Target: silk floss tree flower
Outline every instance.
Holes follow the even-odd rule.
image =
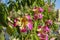
[[[45,40],[45,34],[42,33],[40,37],[40,40]]]
[[[39,24],[38,28],[39,30],[37,34],[40,39],[41,40],[48,40],[48,34],[49,30],[48,26],[40,26]],[[42,32],[41,33],[41,31],[42,31]]]
[[[27,31],[26,27],[20,27],[20,32],[27,32]]]
[[[37,14],[34,14],[34,20],[37,20],[38,18]]]
[[[48,34],[46,34],[45,39],[46,40],[48,40]]]
[[[34,7],[33,10],[34,14],[38,14],[39,12],[39,8],[38,7]]]
[[[38,7],[33,9],[34,13],[34,18],[35,20],[39,18],[40,19],[44,18],[43,17],[43,14],[42,14],[38,12],[43,12],[44,11],[43,8],[39,7],[41,8]]]
[[[27,21],[25,17],[24,17],[20,19],[21,24],[20,29],[21,32],[27,32],[26,26],[27,22]]]
[[[25,16],[28,22],[27,24],[26,24],[29,30],[32,30],[33,26],[32,20],[30,15],[27,15]]]
[[[21,25],[20,18],[21,17],[18,17],[14,19],[13,27],[14,26],[15,27]]]
[[[42,30],[42,26],[39,25],[37,30],[37,34],[39,38],[40,37],[42,32],[44,32]]]
[[[37,34],[39,38],[41,35],[41,33],[39,32]]]
[[[37,34],[40,39],[41,40],[48,40],[48,34],[46,33],[39,33]]]
[[[48,34],[40,34],[39,32],[38,36],[39,34],[40,40],[48,40]]]
[[[45,39],[43,40],[48,40],[48,34],[50,30],[48,26],[44,26],[43,29],[43,34],[45,34]]]
[[[27,25],[28,29],[31,30],[33,29],[33,24],[30,22],[28,22]]]
[[[52,20],[48,20],[44,23],[47,25],[52,25],[53,21],[52,23]]]
[[[25,17],[20,17],[22,18],[18,18],[14,20],[14,26],[19,26],[20,28],[21,33],[22,32],[26,32],[27,31],[26,27],[27,21]],[[17,19],[18,19],[18,20],[17,21]]]
[[[14,21],[13,26],[16,27],[18,25],[16,24],[18,20],[16,19],[14,19]]]
[[[39,25],[37,30],[38,32],[42,32],[42,26]]]
[[[31,16],[27,14],[26,16],[25,14],[26,19],[28,20],[26,21],[32,22],[32,20]]]
[[[41,19],[43,18],[43,14],[39,13],[41,14],[38,14],[38,18]]]
[[[18,17],[14,19],[14,23],[13,24],[14,27],[19,26],[21,26],[21,20],[20,22],[21,18],[19,17]]]
[[[50,30],[48,26],[44,26],[43,29],[43,31],[46,32],[44,33],[49,32],[49,30]]]
[[[44,10],[44,9],[40,7],[39,10],[39,12],[43,12]]]
[[[38,11],[38,7],[34,7],[33,9],[34,13],[36,11]]]
[[[26,18],[24,17],[23,16],[20,20],[22,26],[23,25],[24,28],[28,22]]]
[[[48,22],[51,26],[52,24],[52,20],[48,20]]]
[[[26,19],[30,20],[31,19],[30,15],[26,15],[26,17],[25,15]]]

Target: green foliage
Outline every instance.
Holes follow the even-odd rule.
[[[52,0],[48,0],[46,1],[46,0],[16,0],[16,1],[12,1],[12,0],[10,0],[6,6],[5,4],[2,3],[0,3],[0,23],[3,26],[7,28],[7,31],[9,35],[11,35],[11,36],[13,35],[13,36],[18,38],[19,36],[20,40],[28,40],[28,39],[31,39],[31,40],[39,40],[39,37],[37,36],[37,29],[38,27],[37,27],[39,24],[43,26],[45,25],[45,21],[51,19],[53,22],[52,26],[49,26],[49,28],[51,28],[52,29],[52,31],[54,31],[58,29],[58,25],[55,24],[54,21],[55,21],[55,17],[56,17],[56,15],[54,15],[55,14],[54,7],[55,7],[55,2],[56,0],[54,0],[52,1]],[[44,12],[41,13],[45,16],[43,18],[42,20],[40,20],[38,19],[38,20],[33,20],[34,26],[33,26],[34,27],[32,31],[31,30],[29,30],[27,28],[28,32],[24,33],[23,32],[20,32],[20,28],[21,26],[13,27],[13,22],[15,22],[13,21],[15,17],[15,15],[18,15],[18,18],[20,16],[20,17],[24,17],[24,15],[27,13],[28,14],[32,17],[32,19],[33,19],[33,16],[34,14],[33,14],[34,12],[32,11],[33,10],[33,7],[42,7],[44,9]],[[12,12],[12,16],[9,15],[11,19],[13,21],[11,24],[8,24],[8,22],[10,22],[7,18],[9,13],[10,14],[10,12]],[[50,12],[48,10],[49,7],[53,9]],[[17,13],[20,10],[19,14],[20,13],[20,15]],[[2,27],[0,27],[0,29],[2,29]],[[14,12],[16,12],[15,14]],[[51,2],[52,2],[52,5]],[[20,20],[22,20],[20,19]],[[7,6],[8,5],[8,6]],[[12,12],[13,11],[13,12]],[[14,14],[13,13],[14,13]],[[11,24],[12,24],[12,25]],[[9,26],[10,25],[10,26]]]
[[[7,27],[7,6],[5,4],[1,3],[0,4],[0,24],[6,27]]]

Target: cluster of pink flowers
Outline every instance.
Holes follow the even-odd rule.
[[[34,17],[35,21],[37,19],[42,19],[43,17],[42,11],[43,12],[44,11],[43,8],[40,7],[40,8],[37,7],[33,9],[34,13]]]
[[[48,20],[45,22],[45,26],[40,26],[39,24],[37,31],[39,32],[37,34],[40,39],[41,40],[48,40],[48,36],[49,30],[50,30],[49,25],[52,25],[52,20]],[[40,7],[41,8],[36,8],[38,7],[34,8],[33,10],[35,14],[34,13],[34,18],[35,20],[39,19],[42,20],[44,16],[42,13],[43,11],[44,13],[44,9]]]
[[[27,32],[27,27],[28,27],[29,30],[32,30],[33,29],[33,23],[32,23],[32,20],[31,18],[30,15],[26,15],[24,17],[22,17],[22,19],[18,19],[18,18],[14,19],[14,24],[13,25],[15,27],[20,25],[18,25],[18,22],[20,22],[21,25],[21,27],[20,27],[20,32]],[[24,19],[24,18],[26,18]],[[26,27],[26,26],[28,26]],[[20,20],[20,21],[19,21]]]
[[[33,20],[39,20],[37,19],[42,20],[44,16],[42,13],[44,12],[44,9],[40,7],[36,7],[33,9],[34,15],[32,19],[30,15],[28,15],[28,14],[23,17],[21,18],[23,19],[19,19],[21,21],[19,21],[21,25],[20,26],[20,32],[27,32],[29,28],[29,30],[31,30],[35,27],[33,27],[34,25]],[[50,30],[49,25],[52,25],[52,20],[48,20],[45,22],[45,26],[40,26],[39,24],[37,31],[39,32],[37,34],[40,39],[41,40],[48,40],[48,36],[49,30]],[[17,19],[18,18],[14,19],[14,24],[13,24],[15,27],[20,25],[17,25],[17,23],[18,19]],[[27,28],[28,28],[28,29],[27,30]]]
[[[38,33],[37,34],[40,39],[41,40],[48,40],[48,36],[49,30],[50,30],[48,26],[38,26],[38,31],[37,29]]]

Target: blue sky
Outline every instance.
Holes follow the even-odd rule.
[[[60,9],[60,0],[56,0],[56,4],[55,2],[56,6],[55,4],[55,9]],[[5,2],[3,3],[9,2],[6,0],[1,0]]]
[[[60,0],[56,0],[56,1],[55,5],[56,3],[55,7],[56,9],[60,9]]]

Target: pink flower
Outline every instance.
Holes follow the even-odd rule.
[[[42,33],[41,36],[41,38],[45,38],[45,34]]]
[[[40,33],[37,34],[39,38],[41,35]]]
[[[35,21],[36,19],[37,21],[38,17],[35,13],[34,18]]]
[[[41,40],[45,40],[45,34],[41,34],[40,38]]]
[[[17,25],[18,24],[14,23],[13,26],[16,27]]]
[[[15,19],[14,18],[14,22],[17,22],[19,20]]]
[[[39,12],[43,12],[44,11],[43,8],[40,7],[39,10]]]
[[[40,20],[41,19],[43,18],[43,14],[39,14],[38,16]]]
[[[52,20],[47,20],[45,23],[48,25],[52,25]]]
[[[19,20],[15,19],[14,18],[14,22],[13,26],[16,27],[17,26],[16,22]]]
[[[48,34],[46,34],[45,40],[48,40]]]
[[[43,33],[43,34],[40,35],[40,39],[43,40],[48,40],[48,34]]]
[[[26,15],[26,17],[29,21],[31,19],[30,15]]]
[[[33,24],[29,22],[27,25],[27,26],[31,31],[33,27]]]
[[[39,24],[38,29],[39,29],[43,26],[41,26]]]
[[[34,12],[37,11],[37,7],[34,7],[33,10]]]
[[[52,20],[48,20],[48,23],[52,25]]]
[[[22,32],[26,32],[27,30],[27,29],[23,27],[23,28],[19,30]]]
[[[48,32],[49,32],[49,30],[48,26],[44,26],[43,29],[43,31]]]

